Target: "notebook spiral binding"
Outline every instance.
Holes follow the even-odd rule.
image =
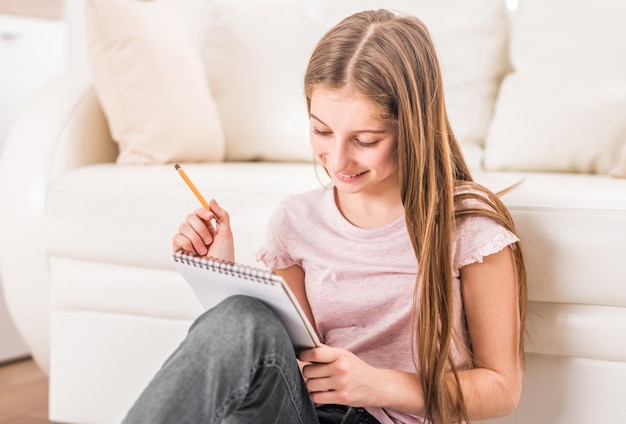
[[[236,263],[213,258],[205,258],[190,256],[179,252],[173,254],[174,261],[197,267],[214,271],[224,274],[234,276],[238,276],[247,280],[268,284],[273,284],[275,281],[275,276],[270,271],[245,265],[241,265]]]

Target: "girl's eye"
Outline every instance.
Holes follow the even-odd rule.
[[[357,144],[358,145],[365,148],[370,148],[375,146],[378,142],[379,141],[371,142],[365,142],[358,140],[360,139],[355,139],[355,141]]]
[[[320,136],[327,136],[331,134],[331,132],[327,131],[321,131],[317,129],[313,129],[314,134]]]

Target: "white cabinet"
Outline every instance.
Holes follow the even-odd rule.
[[[11,126],[33,95],[47,83],[64,72],[66,68],[66,35],[65,22],[60,19],[46,19],[5,14],[0,14],[0,149],[3,148]],[[27,355],[26,347],[20,338],[8,314],[0,280],[0,362]],[[11,199],[0,199],[0,207],[7,207],[7,202]]]
[[[60,75],[66,70],[66,59],[65,22],[61,20],[47,19],[0,14],[0,144],[3,145],[11,125],[31,97],[45,84],[55,77]]]

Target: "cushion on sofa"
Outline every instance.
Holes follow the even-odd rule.
[[[108,120],[113,139],[119,144],[120,152],[117,160],[119,164],[149,164],[181,161],[194,162],[222,161],[224,154],[223,129],[196,48],[182,16],[170,0],[88,0],[86,4],[86,18],[89,56],[96,90]]]
[[[624,30],[626,15],[626,2],[619,0],[525,0],[520,3],[513,20],[511,40],[511,59],[515,70],[503,81],[486,144],[485,167],[492,170],[560,171],[564,172],[607,173],[617,165],[620,150],[626,145],[626,41]]]
[[[180,223],[189,212],[200,206],[198,201],[175,170],[173,165],[158,165],[146,167],[123,167],[108,163],[84,166],[63,174],[50,187],[46,217],[46,234],[47,246],[55,255],[87,261],[108,262],[120,265],[171,270],[171,238]],[[257,265],[254,254],[262,245],[268,218],[281,200],[288,194],[321,186],[311,163],[276,163],[257,162],[251,163],[180,164],[207,200],[214,198],[229,212],[235,240],[236,261],[244,264]],[[92,222],[100,222],[95,227]]]
[[[427,1],[421,0],[320,0],[311,3],[298,0],[217,0],[214,5],[205,33],[205,44],[201,53],[223,122],[227,140],[226,158],[231,161],[257,159],[310,161],[312,157],[308,142],[308,127],[302,81],[309,55],[323,33],[343,18],[358,10],[384,8],[411,13],[423,19],[431,31],[439,52],[444,73],[446,96],[453,126],[469,157],[477,163],[493,109],[498,83],[509,68],[506,47],[509,21],[504,2],[500,0],[481,0],[474,2],[459,0]]]

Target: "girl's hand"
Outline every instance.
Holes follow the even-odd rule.
[[[225,210],[221,208],[215,200],[211,200],[210,203],[211,210],[204,208],[197,209],[186,217],[185,221],[179,225],[178,233],[173,236],[172,243],[174,252],[181,252],[193,256],[210,257],[231,262],[234,262],[234,242],[228,214]]]
[[[369,365],[347,350],[325,346],[302,351],[298,360],[309,363],[303,366],[302,373],[312,401],[318,404],[335,404],[355,406],[372,406],[377,404],[377,369]]]

